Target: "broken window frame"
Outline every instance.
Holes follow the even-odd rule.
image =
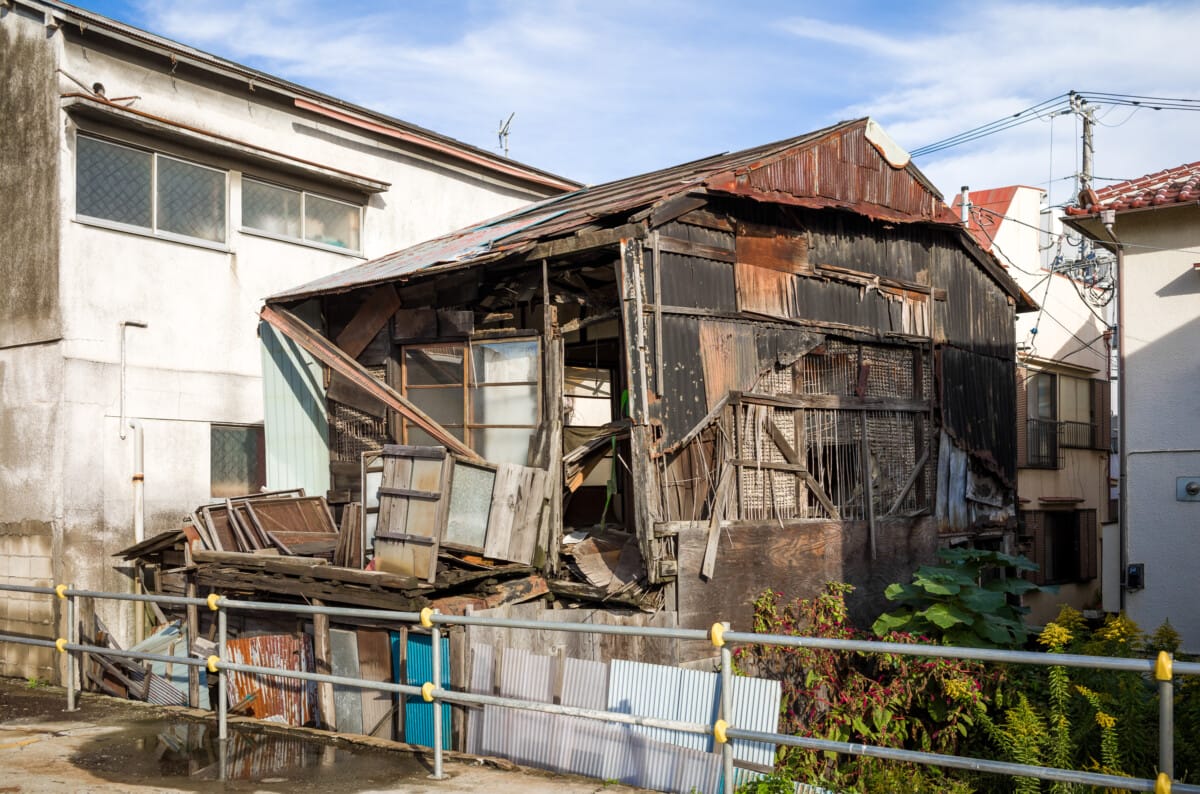
[[[441,423],[443,427],[484,457],[500,462],[501,458],[489,458],[482,449],[485,431],[495,429],[527,430],[531,440],[542,420],[543,379],[541,338],[535,335],[514,337],[490,337],[453,341],[441,341],[399,345],[397,357],[400,371],[400,392],[428,413],[426,404],[414,398],[413,392],[460,389],[462,404],[462,421],[455,423]],[[481,347],[530,343],[534,345],[534,380],[518,381],[479,381],[474,360],[474,351]],[[478,391],[502,387],[523,387],[533,387],[533,423],[527,424],[492,423],[473,421]],[[459,348],[463,352],[459,382],[439,384],[410,384],[409,351]],[[411,420],[400,419],[400,441],[405,444],[433,443],[423,438],[412,439],[412,431],[422,432]],[[507,461],[527,465],[527,460]]]

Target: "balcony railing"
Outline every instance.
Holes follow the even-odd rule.
[[[1028,419],[1026,428],[1027,454],[1027,466],[1031,468],[1059,468],[1063,465],[1062,450],[1068,448],[1092,449],[1100,447],[1097,443],[1098,426],[1094,423],[1074,421],[1062,421],[1038,419]]]

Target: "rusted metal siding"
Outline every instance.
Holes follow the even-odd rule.
[[[967,450],[988,469],[1001,476],[1011,486],[1016,484],[1016,398],[1015,367],[1013,362],[977,354],[952,347],[940,349],[943,425],[959,447]]]
[[[276,676],[261,675],[230,671],[229,676],[228,696],[230,706],[236,705],[248,696],[253,696],[250,706],[250,713],[257,719],[280,718],[287,724],[299,726],[310,724],[317,712],[315,683]],[[230,640],[227,644],[230,660],[236,663],[295,671],[314,672],[314,660],[311,635],[268,635]]]

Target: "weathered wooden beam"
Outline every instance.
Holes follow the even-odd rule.
[[[549,241],[535,245],[526,255],[527,260],[553,259],[561,256],[580,253],[595,249],[619,245],[623,239],[643,238],[646,233],[645,224],[627,224],[619,227],[581,233],[568,237]]]
[[[655,457],[670,455],[684,448],[719,417],[727,404],[730,396],[726,394],[720,398],[710,411],[678,441],[659,452],[655,453]]]
[[[731,263],[736,262],[736,254],[732,249],[715,247],[673,237],[660,235],[658,244],[661,252],[695,257],[722,262]]]
[[[314,651],[316,672],[325,675],[332,675],[332,653],[330,633],[330,615],[321,613],[313,614]],[[328,682],[319,682],[317,686],[317,700],[322,722],[326,725],[328,730],[336,730],[335,694],[333,684]],[[313,606],[326,606],[322,599],[312,599]]]
[[[361,388],[379,399],[434,437],[439,443],[462,456],[475,461],[482,461],[481,457],[397,391],[374,377],[352,357],[295,315],[284,308],[266,304],[260,312],[260,317],[316,357],[324,364],[339,372]]]
[[[805,409],[879,411],[927,413],[931,410],[927,401],[917,399],[880,397],[860,397],[845,395],[814,394],[810,395],[773,395],[744,392],[731,392],[730,402],[736,404],[762,405],[775,407]]]
[[[714,498],[709,523],[707,540],[700,573],[706,579],[711,579],[714,573],[721,526],[721,522],[724,518],[725,506],[729,490],[733,482],[733,476],[737,470],[735,466],[725,465]]]
[[[401,302],[395,288],[387,283],[373,290],[335,341],[335,344],[353,358],[357,358],[375,338],[400,307]]]
[[[707,196],[689,193],[682,195],[678,195],[657,203],[648,210],[638,214],[646,216],[649,228],[653,229],[670,222],[688,213],[702,208],[707,205]],[[641,220],[639,216],[634,216],[634,220]]]
[[[921,475],[929,459],[929,449],[926,447],[908,478],[906,480],[901,489],[885,516],[891,516],[895,514],[901,504],[908,495]]]

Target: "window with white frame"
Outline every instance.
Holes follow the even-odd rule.
[[[308,191],[292,189],[249,178],[242,178],[242,224],[244,228],[283,238],[287,238],[356,252],[360,251],[360,233],[362,208],[354,204],[317,195]]]
[[[224,243],[226,238],[227,172],[167,155],[79,134],[76,140],[76,217],[119,225],[164,236],[188,238],[214,243]]]

